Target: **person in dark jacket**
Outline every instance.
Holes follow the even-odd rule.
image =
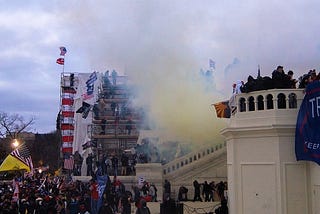
[[[98,212],[98,214],[113,214],[115,213],[111,205],[110,204],[109,202],[108,204],[108,200],[106,200],[103,206],[101,206]]]
[[[151,213],[148,207],[147,206],[147,202],[143,199],[141,199],[140,204],[141,206],[136,210],[136,214],[151,214]]]
[[[228,214],[227,200],[226,199],[222,199],[224,200],[221,200],[221,206],[215,210],[215,214]]]
[[[194,188],[194,200],[192,201],[201,201],[202,203],[202,199],[200,195],[200,188],[201,186],[197,180],[194,180],[193,184]]]

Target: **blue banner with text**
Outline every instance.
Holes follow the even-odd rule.
[[[297,160],[303,160],[314,161],[320,165],[320,81],[315,81],[308,84],[306,88],[305,96],[300,107],[297,119],[295,138],[295,151]]]

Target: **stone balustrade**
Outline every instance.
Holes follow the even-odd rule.
[[[232,114],[234,115],[238,113],[246,112],[259,111],[273,110],[284,109],[296,109],[300,106],[304,96],[304,89],[272,89],[268,90],[255,91],[248,93],[240,93],[235,96],[235,102],[237,110]]]
[[[220,143],[212,146],[212,147],[200,149],[200,150],[192,152],[191,153],[179,158],[175,159],[172,161],[164,165],[163,166],[163,174],[166,175],[167,175],[176,171],[183,167],[198,161],[211,154],[226,147],[226,143],[224,142],[225,143]]]

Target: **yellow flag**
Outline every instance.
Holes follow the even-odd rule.
[[[17,158],[11,155],[8,155],[5,160],[4,160],[0,166],[0,172],[2,171],[6,171],[23,170],[27,170],[25,171],[30,172],[30,167]]]

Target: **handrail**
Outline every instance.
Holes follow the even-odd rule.
[[[233,115],[244,112],[261,111],[269,110],[288,109],[298,109],[301,104],[304,97],[304,89],[271,89],[267,90],[254,91],[249,93],[242,93],[235,95],[234,99],[235,103],[232,105],[236,106],[237,110]]]
[[[213,153],[226,147],[226,142],[222,143],[220,143],[216,144],[211,147],[204,148],[194,152],[188,154],[179,158],[175,159],[172,161],[168,163],[163,165],[163,174],[168,174],[172,173],[177,170],[187,165],[191,164],[204,158]]]
[[[119,123],[115,124],[117,123],[109,124],[111,123],[95,124],[89,124],[88,127],[88,133],[90,137],[100,135],[106,135],[113,136],[120,135],[137,136],[139,133],[139,128],[137,124],[131,124],[133,123],[127,124],[129,123],[123,123],[119,122]],[[128,127],[128,126],[132,126],[131,127],[130,133]]]

